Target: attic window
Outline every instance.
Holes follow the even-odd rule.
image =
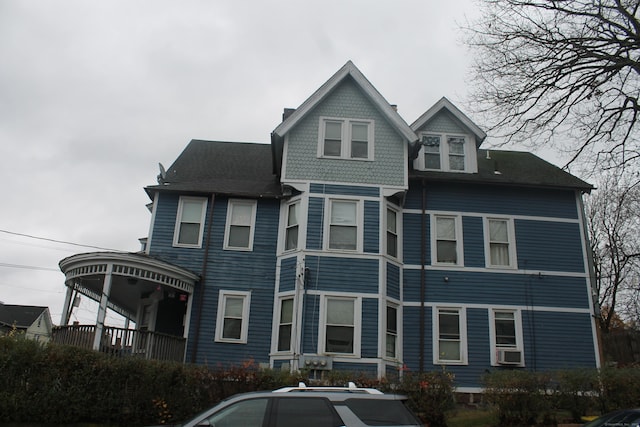
[[[472,167],[469,153],[473,152],[473,147],[470,146],[472,139],[465,135],[458,135],[435,133],[425,133],[420,136],[421,149],[418,156],[414,163],[414,168],[418,170],[435,170],[457,172],[472,172]]]
[[[374,125],[372,121],[368,120],[333,118],[321,117],[319,125],[319,134],[318,157],[323,158],[333,158],[359,160],[373,160],[373,133]]]

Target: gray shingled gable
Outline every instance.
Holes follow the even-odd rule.
[[[0,324],[11,327],[15,324],[16,328],[23,329],[29,328],[48,307],[34,306],[10,305],[0,304]]]
[[[165,183],[146,187],[149,193],[157,190],[168,191],[176,191],[190,193],[211,193],[253,197],[278,198],[282,196],[281,187],[276,176],[272,173],[271,162],[271,148],[269,144],[192,140],[166,172]]]
[[[571,188],[588,192],[593,189],[593,186],[556,166],[530,153],[526,152],[480,149],[478,153],[478,173],[474,174],[431,171],[424,171],[410,170],[410,179],[421,178],[440,181],[484,183],[544,187]]]

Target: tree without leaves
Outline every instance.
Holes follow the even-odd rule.
[[[640,183],[628,184],[616,174],[609,174],[603,181],[601,190],[586,199],[586,210],[588,229],[593,257],[596,288],[599,306],[602,308],[598,319],[602,330],[606,333],[615,328],[616,319],[620,318],[629,323],[638,324],[637,302],[640,297],[639,279],[640,275],[640,220]]]
[[[640,22],[638,18],[639,0],[484,0],[479,4],[482,12],[479,21],[466,25],[467,43],[473,48],[475,60],[473,67],[474,86],[472,97],[477,113],[484,117],[490,134],[503,138],[505,142],[524,142],[530,146],[551,143],[568,149],[571,155],[570,163],[580,159],[595,161],[601,169],[633,163],[640,159],[640,144],[638,140],[638,122],[640,87]],[[564,137],[564,144],[557,140],[558,135]]]

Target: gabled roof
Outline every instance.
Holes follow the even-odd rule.
[[[197,140],[192,140],[175,161],[167,170],[163,182],[156,185],[148,186],[144,189],[150,194],[156,191],[177,191],[185,193],[194,193],[205,194],[210,193],[263,198],[278,198],[282,196],[280,183],[277,178],[272,172],[270,160],[271,154],[270,144],[226,142]]]
[[[273,131],[272,135],[282,138],[311,111],[315,107],[324,99],[343,81],[347,78],[351,77],[377,108],[379,111],[389,122],[407,141],[412,142],[416,141],[417,137],[413,131],[397,112],[385,99],[352,62],[350,60],[317,90]]]
[[[487,136],[485,132],[481,129],[444,96],[441,99],[424,113],[410,126],[415,132],[419,129],[438,113],[445,108],[448,111],[458,120],[473,133],[476,139],[476,146],[479,147],[481,143]]]
[[[48,307],[15,305],[0,304],[0,324],[2,325],[11,327],[15,324],[16,328],[21,329],[25,329],[31,326],[44,312],[48,310]]]
[[[556,166],[528,152],[493,150],[480,149],[478,153],[478,173],[460,173],[433,171],[424,171],[410,170],[410,179],[423,178],[434,181],[481,183],[550,188],[567,188],[588,192],[592,190],[593,186]]]

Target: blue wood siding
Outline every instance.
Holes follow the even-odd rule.
[[[419,371],[420,339],[420,314],[421,308],[416,306],[405,306],[403,309],[403,347],[404,362],[410,371],[415,372]],[[432,364],[432,316],[432,311],[430,307],[424,306],[424,365],[426,371]]]
[[[413,265],[417,265],[421,264],[422,227],[423,217],[421,214],[412,214],[404,212],[403,217],[403,260],[405,264]],[[430,264],[430,220],[428,214],[424,218],[425,233],[424,244],[425,258],[426,264]]]
[[[307,285],[309,289],[336,292],[378,293],[379,289],[379,261],[375,259],[349,258],[339,257],[325,257],[307,256],[305,264],[308,269]]]
[[[318,336],[320,313],[320,300],[322,298],[318,295],[305,294],[303,306],[302,333],[302,345],[301,354],[314,354],[318,352]]]
[[[379,253],[380,243],[379,237],[380,233],[380,205],[378,201],[364,200],[364,239],[363,248],[365,253]]]
[[[474,212],[494,214],[550,217],[570,219],[577,219],[578,215],[575,192],[570,190],[562,190],[501,187],[497,192],[495,186],[475,184],[460,184],[427,182],[426,209],[460,212]],[[421,209],[422,199],[422,192],[419,181],[412,181],[406,198],[404,209]]]
[[[354,362],[353,363],[347,362],[333,362],[333,369],[337,371],[344,371],[352,373],[357,376],[358,374],[369,376],[377,376],[377,364],[369,363],[371,364]]]
[[[373,197],[379,197],[380,193],[379,187],[356,186],[352,186],[332,184],[325,184],[311,183],[309,192],[314,193],[336,195],[368,196]]]
[[[201,285],[204,292],[202,303],[202,310],[194,309],[192,315],[190,336],[196,337],[195,328],[199,322],[200,327],[196,363],[206,363],[212,361],[230,363],[239,363],[244,360],[251,358],[258,362],[268,362],[270,347],[276,265],[276,244],[278,235],[279,213],[280,205],[278,201],[270,200],[259,200],[257,206],[253,251],[231,251],[222,249],[223,245],[227,206],[227,198],[216,197],[212,228],[212,244],[210,249],[205,280]],[[248,339],[246,344],[222,343],[215,342],[218,300],[220,290],[238,290],[251,292]],[[196,319],[200,315],[200,322]]]
[[[282,259],[280,265],[280,276],[279,287],[278,292],[284,292],[291,291],[295,290],[296,276],[297,257],[293,256],[293,257]]]
[[[464,262],[465,267],[472,267],[481,268],[485,267],[484,241],[483,224],[482,218],[478,217],[473,217],[463,216],[462,219],[463,228]]]
[[[318,250],[322,249],[323,241],[323,222],[324,200],[323,198],[310,197],[309,200],[308,216],[307,235],[307,239],[306,248],[312,250]]]
[[[387,296],[400,300],[400,268],[396,265],[388,262],[386,263],[387,291]]]
[[[585,272],[585,268],[582,247],[582,240],[579,223],[550,222],[526,220],[515,220],[517,258],[519,268],[529,270],[541,270],[575,272]]]
[[[543,370],[573,369],[584,367],[593,369],[596,365],[592,332],[591,317],[588,313],[573,313],[529,311],[523,313],[523,329],[525,337],[525,364],[528,369]]]
[[[362,319],[361,342],[361,357],[368,358],[373,358],[378,357],[378,334],[379,312],[378,308],[379,300],[374,298],[363,298],[362,303]]]
[[[456,271],[426,270],[426,302],[438,302],[458,304],[485,304],[560,307],[589,309],[588,288],[585,278],[559,276],[498,273],[491,273]],[[416,269],[404,270],[403,276],[404,282],[404,301],[419,301],[420,289],[420,270]],[[447,277],[448,281],[443,280]]]

